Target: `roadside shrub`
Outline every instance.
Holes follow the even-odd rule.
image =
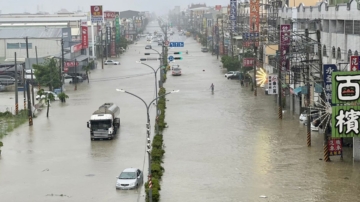
[[[163,160],[162,162],[163,156],[165,152],[163,149],[159,148],[157,148],[153,147],[151,153],[151,158],[152,162],[156,163],[160,163],[159,164],[163,162]]]
[[[162,173],[166,170],[160,165],[161,164],[157,162],[153,162],[151,166],[151,171],[152,177],[154,177],[160,179],[161,179],[162,175],[164,174]]]
[[[163,139],[162,135],[158,134],[156,135],[155,135],[153,140],[152,147],[155,148],[162,148],[163,143]]]

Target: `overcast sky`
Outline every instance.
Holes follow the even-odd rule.
[[[33,13],[37,12],[39,6],[39,11],[44,11],[52,13],[56,12],[63,8],[69,11],[73,11],[79,9],[85,11],[90,11],[90,5],[104,5],[104,10],[119,11],[127,10],[148,11],[153,11],[159,14],[163,14],[168,13],[169,9],[171,9],[175,6],[181,6],[181,8],[186,8],[189,4],[194,3],[206,3],[207,6],[224,5],[228,5],[231,0],[202,0],[198,1],[194,0],[128,0],[62,0],[57,1],[53,0],[19,0],[15,1],[5,0],[0,0],[0,9],[3,14],[10,13],[17,13],[28,12]]]

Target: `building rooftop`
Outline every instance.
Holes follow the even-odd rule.
[[[61,38],[62,36],[62,28],[50,28],[40,27],[42,28],[28,27],[30,28],[26,28],[6,29],[0,29],[0,39],[6,39],[25,38],[25,37],[32,38]]]

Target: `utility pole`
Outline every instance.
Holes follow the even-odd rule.
[[[230,30],[230,39],[231,37],[230,41],[231,40],[230,46],[231,44],[231,50],[232,54],[231,52],[232,57],[234,57],[234,53],[233,44],[233,30]]]
[[[100,29],[101,33],[100,39],[101,37],[100,41],[101,45],[100,51],[101,57],[102,69],[104,69],[104,65],[103,56],[104,58],[103,54],[104,50],[103,52],[103,36],[102,32],[103,32],[101,27],[101,31]]]
[[[224,40],[225,42],[224,35],[224,30],[223,26],[224,22],[223,24],[223,19],[221,20],[222,26],[221,24],[222,28],[222,44],[223,56],[225,53],[225,45]]]
[[[28,114],[29,122],[29,126],[32,126],[33,125],[32,114],[32,110],[30,98],[30,92],[29,85],[29,81],[27,81],[27,91],[28,107]]]
[[[307,146],[310,147],[311,145],[311,123],[310,118],[311,120],[310,114],[311,116],[310,109],[310,87],[309,76],[310,72],[309,59],[309,30],[307,29],[305,29],[306,50],[306,72],[307,92],[306,96],[307,118]]]
[[[219,35],[219,26],[218,22],[219,18],[217,16],[217,21],[215,33],[216,33],[216,37],[217,47],[216,52],[217,50],[217,59],[219,59],[219,40],[220,42]]]
[[[75,65],[74,63],[75,67],[75,77],[76,75],[75,83],[75,87],[74,89],[76,92],[77,88],[77,84],[79,80],[79,78],[77,76],[77,61],[75,58]]]
[[[27,107],[26,106],[27,102],[26,104],[26,87],[27,89],[26,85],[25,72],[25,67],[23,67],[22,72],[23,76],[22,74],[23,82],[23,89],[24,103],[24,109],[25,111]]]
[[[19,112],[18,107],[18,78],[17,63],[17,56],[15,51],[14,55],[15,65],[15,114],[18,115],[18,110]]]
[[[325,162],[329,162],[331,161],[330,158],[328,146],[328,133],[331,131],[329,131],[327,123],[330,120],[326,120],[323,122],[324,134],[323,146],[324,150],[324,160]],[[318,30],[316,31],[318,46],[318,50],[319,64],[320,74],[320,78],[323,78],[323,69],[322,56],[321,39],[321,35],[320,30]],[[326,100],[326,96],[324,92],[322,92],[321,95],[322,100],[325,102],[325,106],[327,105]],[[322,83],[322,87],[324,90],[324,80]],[[341,155],[341,159],[343,159],[343,155]],[[330,117],[327,118],[330,119]],[[342,142],[342,139],[341,140]]]
[[[108,26],[107,22],[105,27],[106,27],[105,33],[106,32],[105,42],[106,54],[106,61],[108,58],[108,39],[109,41],[108,37],[109,33],[108,34],[109,28],[108,29],[109,24]]]
[[[254,55],[255,57],[253,73],[253,82],[254,96],[257,96],[257,87],[256,76],[256,72],[257,60],[258,62],[257,57],[257,47],[256,40],[255,37],[253,42],[254,48]],[[255,23],[253,23],[253,30],[255,30]]]
[[[28,44],[28,37],[26,37],[26,52],[29,66],[31,73],[31,93],[32,95],[31,99],[33,104],[34,102],[34,95],[33,80],[33,76],[34,70],[33,72],[33,67],[30,67],[29,55]]]
[[[61,52],[62,52],[61,56],[62,60],[61,58],[61,63],[60,74],[62,83],[61,86],[61,92],[63,92],[63,88],[64,78],[62,74],[62,73],[64,70],[65,66],[64,51],[64,41],[62,37],[61,42]]]
[[[277,65],[278,75],[278,82],[277,80],[278,86],[278,105],[279,103],[278,110],[278,118],[281,119],[282,119],[282,94],[281,77],[281,70],[282,72],[280,65],[279,66],[280,62],[277,60],[281,60],[280,59],[279,55],[275,55],[277,56],[276,67]],[[278,50],[282,50],[280,48],[280,43],[278,46]]]

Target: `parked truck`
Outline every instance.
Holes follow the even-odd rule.
[[[98,110],[97,110],[91,115],[90,119],[91,120],[87,122],[87,127],[91,129],[90,130],[91,140],[100,139],[113,139],[115,136],[120,126],[120,118],[118,118],[118,117],[120,113],[120,108],[116,105],[113,103],[106,103],[102,105],[101,105]]]

